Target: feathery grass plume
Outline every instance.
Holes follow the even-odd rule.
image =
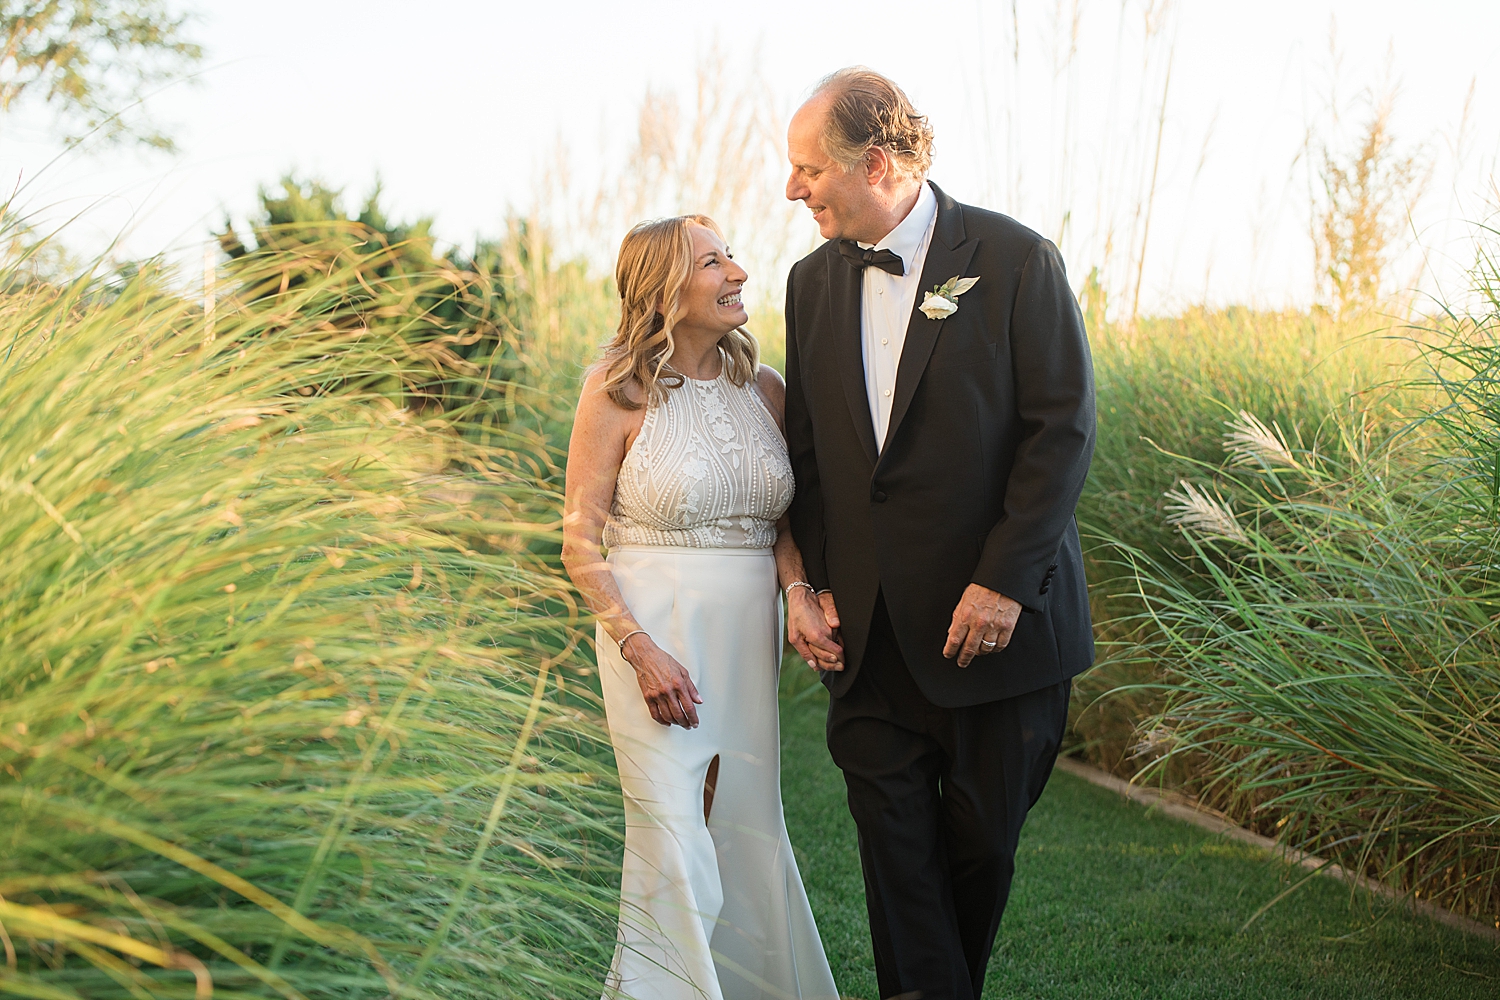
[[[1250,545],[1250,540],[1236,519],[1230,503],[1221,497],[1212,497],[1189,482],[1183,480],[1178,490],[1165,493],[1165,498],[1173,502],[1167,505],[1166,523],[1179,527],[1185,533],[1211,539],[1221,539],[1241,545]]]
[[[1241,409],[1236,419],[1224,423],[1230,429],[1224,436],[1224,447],[1232,462],[1239,465],[1260,466],[1269,469],[1286,469],[1303,472],[1303,467],[1294,456],[1279,425],[1274,423],[1270,427],[1254,415]]]
[[[7,957],[0,992],[37,997],[593,997],[613,947],[620,824],[618,793],[595,697],[576,675],[586,672],[570,588],[542,553],[556,547],[555,467],[543,440],[522,427],[475,423],[481,404],[420,413],[400,407],[391,388],[430,378],[441,355],[413,350],[394,321],[412,302],[410,275],[389,283],[347,254],[309,254],[320,262],[283,287],[271,254],[236,269],[242,287],[277,288],[271,300],[220,299],[210,342],[203,312],[149,266],[121,278],[11,284],[0,298],[0,549],[0,917]]]

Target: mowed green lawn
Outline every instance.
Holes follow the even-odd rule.
[[[1423,998],[1500,998],[1500,946],[1409,916],[1327,877],[1312,878],[1240,934],[1239,929],[1255,912],[1302,876],[1258,852],[1159,815],[1069,775],[1055,773],[1024,831],[1018,855],[1016,881],[989,970],[984,998],[1082,1000],[1125,998],[1229,1000]],[[845,805],[843,782],[823,743],[827,695],[817,686],[797,697],[784,696],[782,708],[783,791],[790,834],[838,985],[847,997],[877,1000],[854,830]]]

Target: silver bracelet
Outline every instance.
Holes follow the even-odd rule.
[[[793,581],[784,588],[784,592],[789,599],[793,589],[798,588],[805,588],[816,598],[817,593],[811,584],[804,581]]]
[[[637,629],[626,634],[622,639],[618,640],[617,645],[623,658],[624,655],[624,647],[626,642],[632,637],[637,634],[649,634],[643,629]]]

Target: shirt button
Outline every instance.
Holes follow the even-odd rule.
[[[888,338],[882,338],[881,342],[882,346],[888,344]]]
[[[891,395],[891,390],[888,389],[884,391],[884,395],[888,397]]]
[[[877,287],[877,294],[882,295],[883,295],[883,288],[878,286]]]

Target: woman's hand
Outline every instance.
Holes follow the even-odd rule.
[[[685,668],[644,633],[629,636],[622,652],[626,660],[634,669],[649,711],[654,721],[666,726],[675,724],[692,730],[700,724],[695,706],[703,701]]]
[[[788,613],[787,622],[788,640],[811,668],[821,671],[842,671],[844,667],[844,653],[842,645],[830,624],[823,605],[807,587],[790,588],[788,596]]]

